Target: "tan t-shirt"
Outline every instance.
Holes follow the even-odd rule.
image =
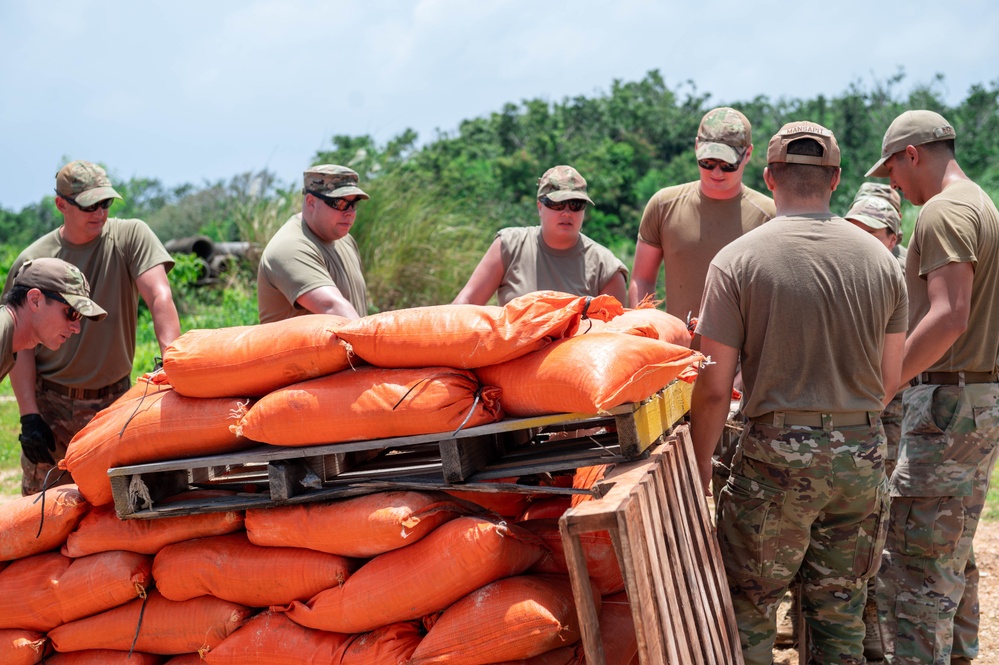
[[[310,312],[296,304],[297,298],[319,287],[335,286],[362,317],[368,313],[366,291],[357,242],[349,235],[329,243],[324,242],[310,230],[299,212],[291,218],[274,235],[265,248],[258,267],[258,310],[261,323],[279,321]]]
[[[711,261],[721,248],[775,216],[775,207],[772,199],[744,185],[740,196],[725,200],[713,199],[702,194],[699,181],[660,189],[648,202],[642,217],[638,240],[661,248],[665,270],[665,311],[687,321],[688,312],[697,317],[701,301],[705,278]]]
[[[553,290],[580,296],[597,296],[617,273],[622,273],[627,283],[628,269],[610,250],[581,234],[575,246],[566,250],[557,250],[544,243],[540,226],[505,228],[496,233],[500,243],[502,261],[505,271],[497,295],[500,306],[519,296],[542,290]]]
[[[142,220],[109,218],[100,236],[89,243],[77,245],[64,241],[58,229],[38,239],[20,254],[10,270],[5,290],[9,290],[15,273],[22,263],[29,259],[44,257],[60,258],[78,267],[86,277],[91,287],[91,298],[109,313],[101,322],[81,319],[81,333],[72,336],[55,351],[40,345],[35,350],[36,368],[39,376],[68,387],[96,389],[109,385],[131,374],[134,357],[139,295],[135,280],[149,269],[162,264],[169,273],[175,263],[150,228]]]
[[[898,262],[878,240],[841,218],[826,214],[779,217],[725,246],[710,264],[697,332],[705,337],[740,350],[745,391],[745,413],[749,418],[773,411],[837,412],[881,410],[884,393],[880,367],[886,334],[906,331],[907,301],[903,274]]]
[[[0,379],[8,375],[15,363],[15,357],[13,349],[14,335],[15,330],[14,325],[14,321],[10,311],[6,306],[0,306]]]
[[[927,201],[920,211],[911,240],[906,265],[906,280],[911,300],[910,315],[910,330],[929,312],[926,276],[935,270],[953,262],[970,262],[974,269],[971,305],[967,329],[941,359],[930,367],[927,371],[974,371],[991,372],[999,368],[999,212],[987,193],[971,181],[961,180],[950,185]]]

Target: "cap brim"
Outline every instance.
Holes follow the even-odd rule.
[[[567,190],[556,190],[543,195],[552,201],[558,202],[572,200],[583,200],[592,205],[594,205],[592,200],[583,192]]]
[[[741,161],[742,155],[738,149],[726,144],[709,142],[699,143],[695,152],[697,160],[708,159],[715,159],[723,161],[729,164],[736,164]]]
[[[889,177],[889,172],[885,165],[887,161],[891,156],[890,154],[889,156],[883,157],[865,174],[865,177],[876,177],[885,178]]]
[[[891,229],[890,225],[873,217],[863,214],[848,214],[845,219],[858,222],[865,226],[873,229],[886,228]]]
[[[348,196],[357,196],[366,200],[370,198],[366,193],[356,186],[349,186],[347,187],[341,187],[328,192],[321,192],[324,196],[336,198],[340,198]]]
[[[69,305],[83,316],[94,321],[101,321],[107,317],[108,313],[95,302],[86,297],[74,294],[59,293]]]
[[[123,197],[119,194],[111,187],[99,187],[93,189],[87,190],[74,197],[73,197],[77,204],[81,206],[86,207],[108,199],[116,199],[123,200]]]

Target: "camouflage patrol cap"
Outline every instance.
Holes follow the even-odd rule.
[[[840,150],[837,142],[832,132],[820,125],[806,121],[795,121],[784,125],[771,139],[768,146],[767,159],[767,164],[780,163],[800,164],[838,167],[840,163]],[[793,143],[802,139],[812,139],[819,143],[823,150],[823,154],[818,156],[795,154],[788,154],[788,147]]]
[[[889,177],[885,164],[892,155],[905,150],[908,145],[916,146],[939,141],[956,139],[956,133],[952,125],[940,114],[926,110],[911,110],[901,114],[893,121],[884,135],[881,159],[866,173],[866,177]]]
[[[845,217],[848,220],[852,220],[872,229],[887,228],[894,234],[899,235],[901,219],[899,214],[888,200],[878,196],[867,196],[856,199]]]
[[[553,201],[583,200],[592,205],[593,201],[586,195],[587,185],[586,181],[573,167],[565,165],[558,165],[547,170],[539,180],[537,197],[539,201],[542,197],[546,197]]]
[[[730,107],[721,107],[712,110],[703,116],[698,129],[695,154],[697,159],[717,159],[732,164],[739,163],[752,142],[751,135],[751,124],[744,114]]]
[[[330,197],[336,197],[357,196],[363,199],[370,199],[368,195],[358,187],[359,177],[355,171],[343,166],[331,164],[325,164],[312,167],[304,172],[304,186],[303,193],[310,193]]]
[[[85,277],[77,267],[58,258],[37,258],[24,262],[15,275],[13,284],[56,293],[65,300],[68,305],[89,319],[99,321],[107,317],[107,312],[90,298],[90,287]]]
[[[82,160],[78,160],[69,163],[60,169],[56,177],[56,192],[59,196],[72,198],[80,206],[85,207],[111,198],[124,199],[121,195],[114,190],[111,182],[103,168],[96,164]]]
[[[852,205],[862,198],[869,196],[879,197],[889,201],[899,215],[901,212],[901,197],[897,191],[890,186],[882,183],[864,182],[858,189]]]

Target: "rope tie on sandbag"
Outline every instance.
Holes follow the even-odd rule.
[[[126,420],[118,434],[120,440],[123,436],[125,430],[130,423],[132,419],[136,416],[139,409],[142,405],[142,403],[148,394],[149,386],[151,382],[147,381],[142,394],[138,399],[138,403],[133,411]],[[165,371],[161,368],[152,373],[152,375],[163,372]]]
[[[418,380],[412,387],[410,387],[406,392],[398,401],[392,408],[393,411],[409,396],[411,392],[417,388],[421,384],[430,380],[430,377]]]
[[[52,472],[58,469],[58,467],[51,467],[46,473],[42,489],[38,496],[34,499],[33,503],[37,503],[41,499],[41,511],[38,531],[35,537],[37,540],[41,535],[44,525],[45,509],[45,496],[48,490],[64,476],[67,471],[61,470],[60,474],[53,480],[51,486],[49,483],[49,477]]]
[[[474,413],[477,405],[481,398],[482,391],[484,387],[480,384],[474,394],[473,402],[469,411],[465,418],[456,430],[452,434],[452,436],[456,436],[465,426]]]
[[[585,299],[583,308],[581,314],[581,319],[588,319],[588,311],[593,301],[593,297],[587,296]]]
[[[139,636],[149,595],[143,595],[142,601],[135,634],[128,653],[128,657],[130,658],[133,652]]]

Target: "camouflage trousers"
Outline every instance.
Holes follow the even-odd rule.
[[[949,664],[952,656],[976,657],[978,653],[977,567],[974,562],[972,543],[984,504],[999,443],[999,384],[970,384],[966,386],[919,385],[906,389],[898,461],[890,482],[891,493],[890,526],[878,579],[878,604],[886,650],[886,662],[897,664]]]
[[[730,478],[717,500],[717,533],[732,596],[746,665],[771,665],[776,631],[776,608],[796,575],[800,575],[802,587],[802,610],[811,634],[811,663],[863,663],[864,627],[862,613],[867,594],[867,580],[874,574],[883,545],[887,519],[887,484],[884,472],[885,442],[883,428],[880,424],[827,430],[805,427],[777,427],[748,423],[734,457]]]
[[[108,406],[124,393],[126,389],[98,399],[75,399],[42,388],[40,381],[36,387],[36,400],[40,415],[52,430],[56,447],[52,454],[57,463],[65,457],[68,446],[73,437],[100,411]],[[67,472],[60,477],[59,469],[48,472],[56,466],[43,463],[37,464],[30,462],[22,453],[20,459],[22,471],[22,496],[37,494],[43,490],[47,473],[52,486],[74,483],[73,477]]]

